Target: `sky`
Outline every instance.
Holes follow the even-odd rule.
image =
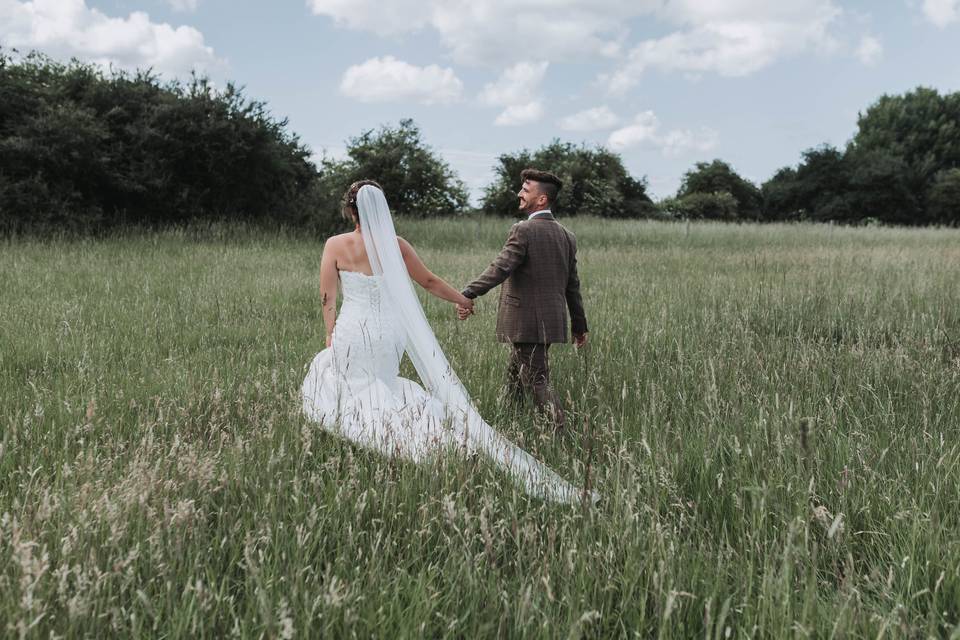
[[[881,95],[901,93],[922,85],[944,92],[960,91],[960,0],[893,0],[886,2],[827,0],[468,0],[299,0],[264,2],[203,0],[0,0],[0,46],[130,69],[151,67],[165,78],[182,78],[197,70],[222,87],[229,81],[244,87],[246,96],[266,102],[274,117],[289,119],[289,128],[319,157],[343,157],[347,140],[365,131],[413,117],[426,141],[466,182],[476,203],[492,176],[498,154],[537,148],[555,139],[608,147],[620,154],[632,175],[646,178],[655,199],[674,195],[684,174],[696,163],[721,158],[758,185],[783,166],[796,165],[803,150],[825,143],[842,146],[855,134],[857,116]]]

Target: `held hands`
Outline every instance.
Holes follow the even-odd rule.
[[[586,332],[581,334],[573,334],[573,342],[576,348],[580,348],[586,345],[588,339],[588,335]]]
[[[474,313],[474,300],[464,297],[460,302],[456,303],[457,309],[457,315],[460,320],[464,320]]]

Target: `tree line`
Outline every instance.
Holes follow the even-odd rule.
[[[287,130],[286,121],[272,118],[263,102],[247,100],[233,84],[218,90],[205,78],[163,83],[148,70],[130,74],[76,62],[64,65],[36,53],[17,61],[0,51],[0,227],[8,231],[97,230],[125,224],[158,226],[179,224],[200,219],[231,218],[251,221],[269,217],[285,224],[301,225],[308,221],[316,174],[307,148]]]
[[[97,232],[127,225],[160,226],[227,220],[303,229],[323,235],[340,227],[340,196],[352,181],[373,176],[384,186],[396,215],[426,217],[471,212],[466,185],[424,141],[416,124],[408,119],[350,138],[344,158],[321,157],[316,163],[309,149],[260,101],[248,99],[233,83],[219,89],[204,77],[164,82],[150,71],[126,72],[73,61],[65,65],[35,52],[21,57],[0,50],[0,233]],[[654,203],[645,178],[630,176],[619,155],[605,148],[556,140],[540,149],[501,154],[477,209],[491,215],[514,215],[520,170],[529,166],[551,169],[565,181],[557,209],[560,215],[591,215],[615,218],[706,219],[738,221],[812,220],[851,223],[876,222],[911,225],[960,223],[960,93],[941,95],[933,89],[920,88],[900,96],[883,96],[858,117],[856,134],[843,150],[826,145],[806,150],[795,167],[784,167],[758,187],[721,160],[698,163],[685,174],[676,195]]]

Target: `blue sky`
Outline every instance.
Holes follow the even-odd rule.
[[[35,48],[59,58],[72,57],[125,67],[151,66],[171,78],[199,69],[221,84],[229,79],[246,88],[247,96],[265,101],[318,154],[342,155],[345,141],[365,130],[411,116],[421,128],[426,141],[450,163],[477,196],[490,179],[497,154],[538,147],[555,139],[606,145],[620,153],[632,174],[647,177],[656,198],[671,195],[694,162],[723,158],[745,176],[760,183],[781,166],[797,163],[802,150],[826,142],[842,146],[855,132],[857,114],[883,93],[901,93],[922,84],[949,93],[960,89],[960,0],[895,0],[886,4],[832,0],[667,0],[530,0],[520,3],[493,0],[300,0],[266,3],[211,0],[0,0],[0,44],[24,51]]]

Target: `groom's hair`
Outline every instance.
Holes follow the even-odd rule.
[[[357,195],[361,187],[368,185],[373,186],[383,191],[383,188],[375,181],[371,179],[364,179],[352,183],[343,196],[341,202],[341,216],[350,223],[359,224],[359,212],[357,206]]]
[[[549,172],[529,168],[521,171],[521,177],[523,181],[533,181],[538,183],[541,193],[546,196],[550,204],[554,203],[563,185],[562,181],[555,175]]]

